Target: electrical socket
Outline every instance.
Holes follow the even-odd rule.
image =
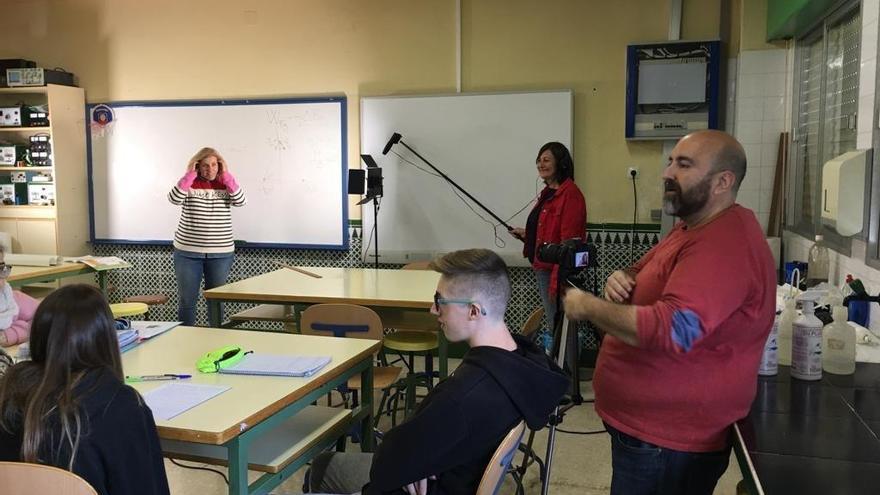
[[[631,166],[627,168],[627,179],[637,178],[639,174],[639,172],[638,168],[634,166]]]

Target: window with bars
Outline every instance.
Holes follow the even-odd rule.
[[[796,42],[795,91],[796,99],[794,148],[789,195],[788,227],[809,239],[820,232],[832,247],[846,254],[850,252],[850,241],[822,224],[820,218],[820,203],[822,167],[825,162],[848,151],[856,150],[861,28],[860,14],[857,3],[852,9],[831,16],[813,31]]]

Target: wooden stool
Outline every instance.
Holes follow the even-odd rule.
[[[168,300],[167,296],[163,294],[149,294],[147,295],[141,295],[128,297],[123,299],[123,303],[142,303],[148,305],[148,310],[145,314],[145,319],[149,320],[149,308],[155,305],[165,304]]]
[[[147,304],[138,302],[124,302],[122,303],[118,303],[110,304],[110,308],[114,318],[126,317],[146,314],[150,308]]]
[[[433,332],[413,330],[399,330],[385,335],[383,341],[384,347],[398,352],[407,354],[406,364],[409,371],[404,379],[406,385],[405,416],[409,415],[415,404],[415,388],[419,379],[424,377],[426,388],[431,389],[433,385],[433,365],[431,351],[439,348],[439,335]],[[425,373],[416,373],[414,367],[414,357],[416,353],[425,353]]]

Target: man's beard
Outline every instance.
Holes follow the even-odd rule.
[[[701,210],[707,203],[709,199],[711,187],[711,176],[707,175],[704,179],[686,191],[682,191],[681,187],[676,181],[669,179],[664,180],[664,190],[663,209],[666,214],[676,216],[680,218],[685,218]],[[666,194],[671,191],[675,193],[671,195]]]

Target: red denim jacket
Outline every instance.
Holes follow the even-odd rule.
[[[586,220],[587,214],[584,196],[572,179],[566,179],[560,185],[553,196],[544,203],[538,219],[536,242],[536,249],[544,243],[558,243],[564,240],[573,238],[586,239]],[[552,270],[550,290],[550,296],[556,296],[558,266],[552,264],[539,261],[536,256],[533,263],[534,270]]]

